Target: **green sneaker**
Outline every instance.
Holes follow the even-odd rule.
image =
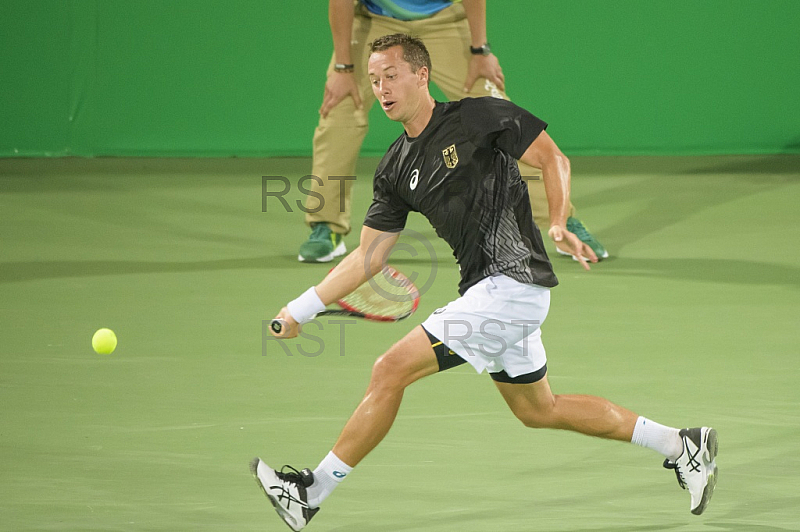
[[[579,239],[590,247],[595,253],[600,261],[601,260],[609,257],[609,254],[602,244],[592,235],[579,219],[573,217],[569,217],[566,224],[567,230],[575,234]],[[556,247],[556,251],[561,255],[572,256],[571,254]]]
[[[299,251],[298,260],[304,262],[322,263],[331,261],[336,257],[346,254],[346,249],[343,239],[343,235],[337,233],[333,233],[327,223],[321,223],[311,223],[312,231],[309,239],[302,244]]]

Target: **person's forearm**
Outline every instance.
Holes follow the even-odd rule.
[[[343,64],[353,64],[353,59],[351,56],[351,48],[352,30],[355,10],[353,0],[329,0],[329,22],[333,40],[335,62]]]
[[[519,159],[523,163],[542,170],[544,183],[548,204],[551,225],[565,226],[570,204],[570,188],[571,172],[569,159],[564,155],[552,139],[546,132],[542,131]]]
[[[354,291],[365,282],[372,277],[371,267],[365,264],[364,254],[360,247],[347,255],[315,288],[317,294],[325,305],[329,305]]]
[[[341,299],[356,289],[370,278],[370,267],[365,268],[362,264],[364,255],[358,247],[354,252],[349,255],[318,284],[308,289],[295,299],[287,303],[286,307],[279,314],[278,319],[285,320],[289,318],[298,324],[306,323],[327,306]],[[297,335],[295,328],[290,326],[289,331],[275,331],[279,335],[288,334],[287,338]]]
[[[544,161],[542,165],[543,180],[547,198],[551,225],[565,226],[570,202],[570,164],[568,158],[560,154],[555,156]]]
[[[381,271],[399,237],[399,232],[393,233],[380,231],[364,226],[361,233],[360,245],[340,262],[316,288],[317,294],[324,304],[328,305],[350,293]]]
[[[471,46],[477,48],[483,46],[487,41],[486,18],[486,4],[485,0],[461,0],[466,14],[471,34]]]

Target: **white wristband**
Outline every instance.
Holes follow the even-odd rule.
[[[287,308],[292,317],[300,324],[306,323],[313,319],[318,313],[325,309],[325,306],[317,294],[314,287],[311,287],[299,297],[287,304]]]

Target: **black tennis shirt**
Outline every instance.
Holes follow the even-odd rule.
[[[376,169],[374,180],[374,197],[363,224],[368,227],[385,232],[397,232],[404,229],[409,211],[420,212],[428,219],[438,235],[449,244],[459,265],[461,277],[459,292],[462,296],[472,285],[493,274],[502,273],[518,281],[548,287],[556,286],[558,282],[546,253],[540,231],[534,223],[527,188],[516,161],[547,126],[545,122],[511,102],[490,96],[436,104],[430,121],[418,137],[411,138],[405,133],[392,144]]]

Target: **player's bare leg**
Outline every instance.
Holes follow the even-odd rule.
[[[370,383],[364,398],[347,423],[334,448],[313,472],[307,469],[299,471],[287,466],[281,471],[274,470],[256,457],[251,464],[251,470],[256,480],[280,516],[289,527],[296,531],[302,530],[318,511],[322,502],[363,458],[382,441],[394,422],[402,400],[405,388],[420,378],[437,372],[439,368],[435,354],[423,329],[419,325],[391,348],[375,362]]]
[[[603,438],[631,442],[657,451],[665,456],[664,467],[675,470],[680,487],[691,491],[690,511],[697,515],[703,513],[713,493],[717,481],[718,471],[715,461],[718,450],[718,439],[716,431],[708,426],[680,430],[664,426],[640,416],[603,398],[585,395],[553,395],[546,376],[539,381],[529,384],[495,383],[514,414],[528,427],[563,429]]]
[[[417,326],[375,362],[370,383],[363,399],[345,426],[333,449],[333,453],[349,466],[354,467],[373,449],[379,444],[389,431],[397,415],[406,387],[423,377],[436,373],[439,369],[437,360],[428,338],[421,326]]]
[[[498,389],[517,418],[530,428],[548,428],[569,430],[592,436],[623,441],[631,441],[638,415],[603,398],[586,395],[553,395],[546,376],[539,381],[529,384],[515,384],[495,382]]]

